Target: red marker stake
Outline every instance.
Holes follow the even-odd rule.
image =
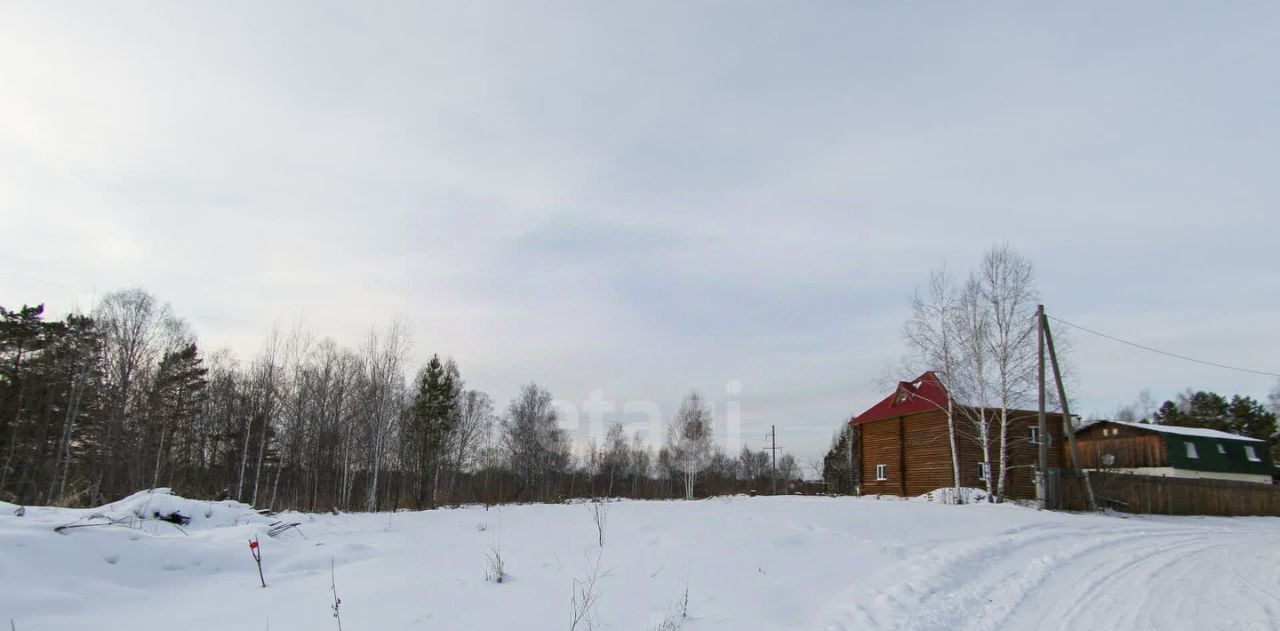
[[[263,589],[266,587],[265,580],[263,573],[261,561],[261,553],[257,536],[254,539],[249,541],[249,547],[254,558],[257,564],[258,569]]]

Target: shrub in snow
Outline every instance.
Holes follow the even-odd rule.
[[[608,516],[608,509],[606,503],[597,500],[590,505],[591,514],[596,528],[598,545],[603,548]]]
[[[331,556],[331,590],[333,597],[333,603],[331,606],[332,615],[337,621],[338,631],[342,631],[342,625],[340,615],[340,608],[341,600],[336,590],[336,576],[334,570],[334,560]]]
[[[672,613],[665,618],[664,618],[655,629],[658,631],[679,631],[682,625],[683,619],[676,614]]]
[[[680,598],[669,606],[663,619],[656,627],[656,631],[680,631],[688,614],[688,586],[687,581],[683,592]]]
[[[573,578],[569,627],[571,631],[579,629],[593,629],[597,628],[596,611],[596,604],[600,597],[596,587],[600,574],[599,570],[603,550],[599,549],[593,562],[588,558],[588,575],[583,579]]]
[[[494,546],[486,556],[487,564],[487,569],[484,580],[501,584],[506,578],[505,567],[500,549]]]

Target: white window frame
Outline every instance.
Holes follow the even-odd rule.
[[[978,462],[978,481],[988,481],[990,476],[990,467],[988,462]]]
[[[1185,448],[1186,452],[1186,457],[1190,459],[1199,459],[1198,452],[1195,443],[1188,441],[1184,441]]]
[[[1256,448],[1252,445],[1245,445],[1244,448],[1245,454],[1247,459],[1252,462],[1261,462],[1261,459],[1257,453]]]
[[[1225,454],[1227,453],[1225,444],[1219,443],[1217,445],[1217,449],[1219,454]]]
[[[887,472],[887,464],[876,464],[876,481],[885,481],[888,479]]]
[[[1039,444],[1039,430],[1038,426],[1029,426],[1029,435],[1031,444]]]

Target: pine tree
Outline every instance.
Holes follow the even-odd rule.
[[[438,500],[439,480],[443,446],[456,421],[457,393],[453,371],[446,370],[438,355],[434,354],[419,376],[416,391],[410,412],[410,425],[420,440],[420,462],[430,477],[431,492],[430,504],[433,508]]]
[[[1236,395],[1232,397],[1228,408],[1230,417],[1229,421],[1232,432],[1270,442],[1277,431],[1277,416],[1260,403],[1251,397]]]
[[[172,462],[174,446],[192,438],[193,422],[201,409],[208,383],[206,370],[195,343],[190,343],[175,351],[166,353],[160,363],[149,395],[148,408],[151,418],[150,428],[152,448],[155,454],[151,483],[152,487],[159,486],[163,468]],[[178,455],[189,454],[191,450],[182,450]]]
[[[1165,401],[1158,410],[1154,413],[1152,421],[1156,424],[1180,426],[1186,423],[1183,418],[1183,413],[1173,401]]]
[[[42,321],[44,309],[43,304],[34,307],[26,306],[15,312],[0,307],[0,489],[6,489],[11,482],[22,477],[31,454],[40,448],[33,440],[39,422],[37,418],[41,412],[37,407],[42,381],[36,369],[36,361],[48,343],[51,326]]]
[[[1179,402],[1167,401],[1155,412],[1155,422],[1167,425],[1212,429],[1271,441],[1277,432],[1277,415],[1261,403],[1251,397],[1235,395],[1229,400],[1219,394],[1203,391],[1179,395]]]

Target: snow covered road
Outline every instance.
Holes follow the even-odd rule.
[[[1280,518],[1126,517],[1041,512],[1009,505],[946,506],[919,500],[784,497],[609,503],[603,551],[587,505],[531,505],[388,514],[282,515],[303,525],[297,531],[270,539],[267,520],[234,503],[195,502],[161,495],[141,495],[95,511],[30,507],[22,518],[0,504],[0,619],[12,618],[20,631],[47,629],[333,629],[330,563],[334,564],[344,629],[567,629],[573,581],[586,577],[593,557],[601,554],[595,628],[655,629],[666,623],[686,629],[1280,629]],[[180,507],[198,518],[183,532],[161,521],[55,532],[53,526],[156,512]],[[485,580],[487,554],[500,547],[510,577],[500,585]],[[261,537],[268,589],[261,589],[245,540]]]
[[[1208,527],[1192,532],[1143,533],[1108,544],[1091,547],[1040,584],[1036,592],[1025,595],[1020,606],[1009,619],[1010,627],[1048,629],[1165,629],[1184,628],[1207,629],[1274,629],[1280,626],[1280,552],[1273,529],[1242,533],[1233,528]]]
[[[831,608],[825,626],[832,629],[980,630],[985,629],[1280,629],[1280,540],[1276,520],[1268,518],[1221,519],[1217,518],[1105,517],[1061,514],[1061,522],[1016,528],[979,540],[941,546],[912,558],[869,581],[883,586],[851,590]]]

